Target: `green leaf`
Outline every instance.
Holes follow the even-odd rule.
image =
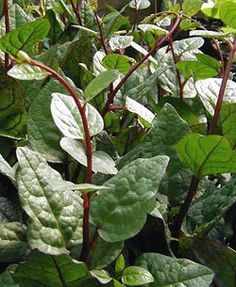
[[[146,218],[146,213],[152,211],[155,206],[155,196],[159,184],[165,172],[169,159],[167,156],[158,156],[150,159],[138,159],[129,164],[104,184],[109,190],[93,196],[91,204],[91,213],[92,221],[98,228],[99,235],[106,241],[111,242],[115,242],[127,239],[138,233],[144,225]]]
[[[133,36],[114,36],[116,37],[112,37],[109,41],[110,48],[114,51],[120,49],[124,49],[130,46],[133,40]]]
[[[129,2],[129,7],[130,7],[137,10],[147,9],[151,4],[149,0],[133,0]]]
[[[220,88],[222,81],[222,79],[218,78],[208,78],[210,79],[200,80],[195,83],[196,88],[202,102],[207,111],[213,116],[219,94]],[[228,80],[224,96],[224,103],[236,103],[236,83],[230,80]]]
[[[109,54],[103,58],[102,62],[106,68],[107,68],[110,70],[115,69],[119,71],[120,73],[125,74],[127,73],[131,66],[131,64],[134,60],[132,58],[125,56],[127,55],[113,54]]]
[[[88,86],[85,88],[84,93],[87,103],[88,102],[98,95],[101,92],[105,89],[118,77],[118,73],[117,70],[108,70],[110,71],[106,71],[100,74],[90,82]]]
[[[183,12],[189,16],[193,16],[199,12],[203,3],[203,1],[199,0],[184,0],[182,6]]]
[[[20,80],[41,80],[47,77],[47,73],[41,69],[41,68],[29,65],[30,64],[22,63],[24,64],[15,65],[9,70],[7,74],[11,77]]]
[[[99,270],[92,270],[91,269],[90,274],[97,279],[100,283],[105,284],[109,283],[112,279],[108,272],[105,270],[101,269]]]
[[[56,80],[50,80],[40,91],[39,95],[35,98],[29,109],[27,117],[27,130],[30,144],[33,149],[38,152],[43,156],[49,161],[54,162],[62,162],[64,158],[63,152],[59,144],[61,138],[61,134],[54,122],[52,117],[50,108],[51,100],[51,94],[54,92],[66,92],[66,89],[61,86]],[[47,127],[47,133],[45,133],[45,127]]]
[[[99,237],[99,238],[94,250],[93,248],[89,254],[88,263],[90,269],[101,269],[106,267],[110,264],[118,257],[122,250],[124,246],[124,242],[123,241],[119,242],[111,243],[105,241]]]
[[[51,112],[55,123],[61,132],[67,137],[74,139],[84,139],[84,131],[81,116],[75,102],[72,97],[59,93],[52,93]],[[101,116],[97,110],[91,105],[87,103],[86,108],[86,113],[90,132],[90,136],[94,136],[103,130],[104,125],[103,120]]]
[[[13,277],[16,281],[20,283],[20,286],[29,287],[35,286],[52,287],[61,287],[65,286],[72,287],[79,286],[80,281],[88,275],[87,269],[84,263],[73,260],[70,256],[64,255],[56,256],[52,256],[35,251],[27,258],[26,262],[18,266],[15,273]]]
[[[141,117],[144,121],[148,123],[149,126],[147,127],[151,127],[152,126],[152,122],[155,116],[151,111],[141,104],[134,100],[128,97],[126,97],[126,106],[129,111],[136,114]]]
[[[184,164],[189,167],[198,178],[201,178],[207,175],[213,174],[217,174],[231,172],[236,172],[236,155],[227,139],[221,136],[214,135],[204,136],[197,134],[190,134],[185,137],[179,141],[176,145],[177,152],[179,157]]]
[[[125,266],[125,259],[123,255],[124,254],[119,254],[121,255],[117,258],[115,266],[115,273],[118,274],[119,274],[124,270]]]
[[[191,36],[197,36],[205,38],[210,38],[221,39],[225,39],[225,37],[229,36],[229,33],[225,33],[216,31],[204,30],[192,30],[194,31],[190,31],[189,34]]]
[[[28,248],[28,245],[26,241],[26,227],[22,224],[18,222],[11,222],[7,223],[1,223],[0,226],[0,262],[6,263],[15,262],[16,262],[22,259],[22,258],[25,254]]]
[[[8,33],[0,39],[0,49],[4,52],[8,53],[16,57],[17,57],[17,54],[20,50],[27,51],[35,44],[42,40],[46,37],[50,27],[48,20],[44,19],[40,19],[29,23],[24,24]]]
[[[0,66],[0,99],[1,97],[0,106],[0,135],[16,139],[20,139],[25,135],[26,125],[26,119],[25,104],[23,95],[21,87],[17,82],[10,77],[6,75],[4,70],[2,66]]]
[[[220,19],[228,26],[235,29],[236,27],[236,3],[233,1],[227,1],[221,5],[220,8],[219,12],[220,16]]]
[[[152,285],[154,287],[175,287],[179,286],[194,287],[210,287],[212,281],[214,276],[213,272],[209,269],[202,265],[196,263],[192,261],[185,259],[179,259],[173,258],[159,254],[155,253],[147,253],[140,256],[138,260],[137,265],[149,270],[153,276],[155,281]]]
[[[32,151],[27,148],[17,148],[17,155],[20,167],[17,172],[17,181],[21,205],[30,218],[27,231],[29,243],[32,249],[36,248],[43,252],[54,255],[70,253],[66,248],[75,231],[81,222],[82,214],[82,199],[75,193],[69,190],[64,193],[64,189],[55,189],[51,186],[49,181],[55,179],[59,180],[62,179],[59,173],[52,169],[41,155]]]
[[[96,173],[98,172],[106,174],[115,174],[118,172],[115,166],[115,163],[113,159],[106,153],[102,151],[94,151],[92,157],[92,170]],[[80,163],[85,166],[87,167],[87,158],[85,149],[84,144],[76,140],[70,138],[64,137],[63,137],[60,142],[62,148],[75,159]]]
[[[0,286],[3,287],[20,287],[20,285],[16,283],[13,279],[12,273],[14,272],[15,267],[13,266],[9,266],[4,272],[0,274]]]
[[[229,247],[224,243],[217,240],[213,240],[206,238],[182,237],[180,243],[181,249],[186,253],[192,252],[200,263],[203,264],[213,270],[215,274],[214,282],[219,286],[235,287],[236,282],[235,276],[236,260],[236,253],[233,249]]]
[[[188,211],[187,218],[187,222],[188,226],[190,226],[194,233],[201,235],[207,232],[218,223],[232,204],[232,203],[236,201],[236,189],[235,180],[232,180],[220,188],[208,188],[206,192],[195,200],[192,205]]]
[[[139,286],[144,284],[153,283],[154,281],[154,279],[152,275],[149,271],[144,268],[136,266],[129,266],[131,267],[127,267],[124,271],[121,278],[123,283],[129,286]]]
[[[6,176],[11,180],[14,185],[15,183],[15,171],[2,156],[0,153],[0,173]]]
[[[223,104],[220,115],[220,119],[223,135],[233,144],[235,144],[236,142],[236,104]]]
[[[114,279],[113,278],[114,286],[115,287],[127,287],[125,285]]]

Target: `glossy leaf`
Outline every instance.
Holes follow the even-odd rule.
[[[220,116],[220,120],[222,128],[223,135],[233,144],[235,144],[236,142],[236,104],[224,104],[222,107]]]
[[[20,80],[41,80],[47,77],[47,73],[41,69],[37,67],[32,66],[28,64],[26,64],[22,63],[24,64],[15,65],[8,71],[8,75],[12,77],[13,78]]]
[[[227,139],[221,136],[213,135],[208,136],[204,136],[197,134],[190,134],[178,142],[176,146],[177,151],[180,158],[182,162],[190,168],[199,179],[207,175],[231,172],[236,172],[236,155]]]
[[[233,1],[227,1],[221,5],[219,10],[220,18],[226,25],[235,29],[236,27],[236,3]]]
[[[50,28],[48,20],[44,19],[39,19],[41,20],[35,20],[35,21],[24,24],[8,33],[0,39],[0,49],[4,52],[8,53],[16,57],[17,57],[17,52],[21,50],[28,51],[32,46],[45,38]]]
[[[132,0],[131,2],[130,0],[129,6],[134,9],[138,10],[147,9],[151,4],[149,0]]]
[[[106,153],[101,151],[94,151],[92,157],[92,170],[96,173],[98,172],[106,174],[115,174],[117,173],[117,169],[115,167],[115,163],[111,157]],[[81,164],[85,166],[87,166],[87,159],[84,144],[79,141],[72,139],[64,137],[61,141],[60,143],[62,148]]]
[[[119,274],[124,270],[125,266],[125,259],[123,255],[124,254],[119,254],[121,255],[117,258],[115,266],[115,270],[116,274]]]
[[[99,270],[94,270],[90,271],[90,274],[97,279],[100,283],[105,284],[109,283],[112,279],[108,272],[105,270],[101,269]]]
[[[199,12],[203,3],[203,1],[199,0],[184,0],[182,6],[183,12],[189,16],[193,16]]]
[[[121,73],[126,74],[130,68],[131,67],[131,63],[133,59],[124,55],[116,54],[108,54],[108,55],[104,57],[102,61],[106,68],[110,69],[108,70],[114,69],[118,70]]]
[[[110,188],[105,194],[104,192],[94,196],[92,200],[91,211],[92,222],[98,227],[99,235],[106,241],[111,242],[115,242],[127,239],[133,236],[139,232],[144,224],[146,219],[146,213],[152,211],[155,206],[155,196],[159,184],[165,172],[169,158],[165,156],[159,156],[149,159],[139,159],[134,161],[118,172],[119,173],[103,184]]]
[[[149,271],[144,268],[136,266],[129,266],[131,267],[127,267],[124,271],[121,278],[123,283],[127,285],[128,286],[139,286],[144,284],[153,283],[154,281],[154,279],[152,275]]]
[[[29,287],[35,286],[54,287],[60,287],[65,286],[71,287],[78,286],[81,279],[85,278],[88,274],[87,268],[84,263],[74,260],[69,256],[66,255],[54,256],[37,252],[33,252],[27,259],[26,262],[18,266],[14,275],[14,280],[20,283],[20,286]]]
[[[0,262],[15,262],[22,259],[22,258],[25,254],[28,248],[28,245],[26,239],[26,227],[22,224],[18,222],[11,222],[7,223],[1,223],[0,226]]]
[[[222,79],[218,78],[208,78],[210,79],[201,80],[197,81],[195,85],[198,93],[203,104],[207,111],[213,116],[217,101],[219,94],[221,83],[222,83]],[[228,80],[225,92],[224,99],[224,103],[236,103],[236,83],[230,80]]]
[[[185,259],[179,259],[173,258],[159,254],[155,253],[147,253],[140,256],[138,260],[137,265],[149,270],[153,276],[155,281],[152,285],[154,287],[173,287],[177,286],[196,287],[210,287],[212,281],[214,276],[213,272],[205,266],[201,265],[189,260]]]
[[[116,37],[112,37],[109,41],[110,48],[114,51],[119,49],[123,49],[129,47],[131,44],[133,40],[133,36],[114,36]]]
[[[20,201],[23,208],[30,218],[27,229],[29,243],[32,249],[36,248],[43,252],[54,255],[62,254],[66,254],[69,252],[66,248],[80,222],[82,216],[81,203],[81,198],[76,194],[71,191],[64,192],[63,188],[55,190],[49,183],[48,181],[61,178],[60,174],[51,168],[42,156],[26,148],[18,148],[17,155],[20,167],[17,172],[17,182],[19,190]]]
[[[86,88],[85,87],[84,94],[87,102],[88,102],[98,95],[101,92],[109,86],[118,76],[118,72],[115,70],[110,70],[102,73],[92,80]]]
[[[51,110],[54,121],[57,126],[62,133],[67,137],[74,139],[84,139],[84,131],[81,116],[77,107],[72,97],[59,93],[53,93],[52,95]],[[102,117],[92,105],[88,104],[86,106],[86,113],[90,132],[90,136],[93,136],[97,134],[102,131],[104,126]]]

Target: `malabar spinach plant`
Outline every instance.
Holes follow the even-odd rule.
[[[236,287],[236,178],[236,85],[234,76],[236,43],[236,0],[217,0],[151,1],[147,0],[117,1],[102,1],[30,0],[15,1],[1,0],[0,5],[2,15],[0,22],[0,213],[0,287],[88,287],[97,286],[210,287]]]

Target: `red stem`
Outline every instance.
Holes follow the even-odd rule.
[[[4,0],[3,7],[3,12],[5,19],[5,29],[6,35],[9,31],[10,33],[10,24],[9,9],[9,5],[8,0]],[[6,52],[5,54],[5,69],[7,72],[9,65],[9,56]]]
[[[70,0],[71,5],[74,12],[77,18],[79,25],[82,26],[82,20],[79,12],[79,8],[78,3],[76,4],[75,5],[74,0]]]
[[[223,102],[225,91],[227,83],[231,69],[234,57],[236,50],[236,38],[235,38],[232,46],[230,51],[226,67],[224,73],[220,89],[219,94],[217,101],[216,107],[215,109],[213,118],[208,129],[207,134],[212,134],[214,131],[217,125],[220,115],[221,109]]]
[[[61,76],[58,73],[42,63],[30,59],[30,64],[38,67],[44,70],[52,77],[59,81],[61,85],[65,87],[73,98],[80,113],[83,125],[85,137],[85,141],[87,161],[87,172],[86,179],[87,183],[92,183],[92,147],[88,123],[85,110],[85,106],[82,105],[77,96],[77,94],[74,88]],[[84,212],[83,221],[83,244],[81,254],[81,260],[86,260],[86,254],[88,254],[90,242],[90,229],[89,220],[90,202],[90,198],[91,200],[90,194],[86,194],[83,198],[83,208]]]
[[[158,40],[155,44],[150,50],[140,61],[133,65],[127,73],[121,80],[118,84],[114,89],[112,93],[108,96],[108,100],[107,100],[106,104],[102,113],[103,117],[109,110],[109,106],[113,103],[114,97],[115,97],[117,93],[127,80],[146,60],[157,51],[159,47],[168,40],[175,31],[177,28],[180,22],[181,18],[181,16],[177,16],[177,18],[174,24],[168,34],[159,41]]]

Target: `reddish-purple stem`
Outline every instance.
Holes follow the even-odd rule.
[[[79,25],[82,26],[82,20],[80,15],[78,3],[76,4],[75,5],[74,0],[70,0],[71,5],[74,12],[77,18]]]
[[[48,73],[52,77],[59,81],[61,85],[65,87],[73,98],[80,113],[83,125],[85,137],[85,142],[87,161],[87,174],[86,179],[87,183],[92,183],[92,147],[88,123],[85,110],[85,105],[83,106],[79,100],[76,92],[74,88],[61,76],[58,73],[42,63],[30,59],[29,63],[34,66],[36,66],[42,69]],[[91,197],[90,194],[85,194],[83,198],[83,209],[84,213],[83,220],[83,244],[80,259],[86,261],[86,254],[88,254],[90,242],[90,227],[89,223],[90,201]]]

